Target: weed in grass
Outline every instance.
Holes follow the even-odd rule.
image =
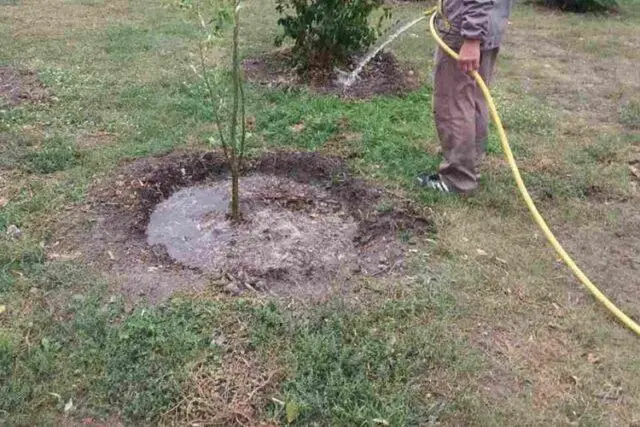
[[[507,136],[511,150],[517,160],[522,158],[531,157],[532,148],[530,147],[532,137],[530,134],[518,132],[509,132]],[[490,126],[490,132],[487,140],[486,153],[491,155],[495,155],[500,157],[504,156],[504,151],[497,131],[493,122]]]
[[[31,280],[39,289],[45,292],[58,292],[72,287],[82,289],[89,287],[93,283],[92,278],[87,276],[86,272],[84,267],[74,262],[68,261],[51,261],[44,265],[39,263],[38,268],[31,268]]]
[[[39,78],[46,87],[52,87],[56,89],[56,92],[61,91],[70,91],[77,90],[78,83],[78,79],[73,73],[66,69],[56,68],[46,68],[39,73]]]
[[[598,138],[588,145],[582,145],[568,152],[567,159],[573,167],[571,175],[582,180],[587,193],[593,193],[595,189],[610,198],[626,198],[629,194],[629,172],[626,161],[633,146],[633,137],[622,135],[608,135]]]
[[[0,133],[0,170],[5,169],[13,169],[20,166],[20,161],[25,154],[25,150],[30,143],[30,141],[19,135],[6,132],[8,133]]]
[[[4,331],[0,330],[0,382],[4,382],[7,381],[12,371],[12,362],[14,357],[15,349],[15,345],[11,336]]]
[[[632,101],[622,108],[620,115],[620,122],[627,127],[632,130],[640,130],[640,101]]]
[[[387,213],[392,212],[393,208],[393,206],[392,201],[384,200],[380,202],[376,208],[376,210],[380,213]]]
[[[152,34],[146,29],[134,26],[125,25],[111,26],[107,30],[107,44],[106,51],[114,60],[121,61],[131,59],[139,54],[143,54],[153,49],[153,45]]]
[[[628,146],[628,141],[618,136],[606,136],[598,139],[591,144],[579,148],[570,154],[570,160],[579,165],[592,166],[599,164],[609,164],[618,160]]]
[[[11,291],[16,281],[16,276],[23,275],[28,275],[41,270],[44,260],[44,250],[39,246],[29,242],[11,242],[3,236],[0,239],[0,296]]]
[[[12,108],[10,109],[0,109],[0,132],[4,133],[9,132],[16,134],[20,131],[21,126],[25,125],[30,117],[29,116],[28,111],[24,108]]]
[[[516,215],[522,211],[523,206],[510,171],[506,169],[481,175],[480,184],[481,191],[474,197],[468,199],[467,204],[483,209],[494,211],[497,215],[504,216]],[[527,186],[530,184],[526,182]]]
[[[555,127],[555,120],[548,106],[539,100],[530,96],[526,96],[520,93],[507,95],[508,94],[497,89],[493,93],[498,110],[506,130],[511,133],[524,133],[534,135],[551,136]]]
[[[413,236],[414,236],[412,232],[407,230],[401,230],[398,234],[398,236],[399,240],[406,244],[413,242]]]
[[[568,176],[560,176],[537,173],[528,173],[524,172],[523,178],[531,192],[537,193],[542,199],[558,199],[575,198],[584,199],[592,195],[594,191],[598,191],[598,188],[592,188],[587,174],[576,174]]]
[[[489,154],[498,155],[502,155],[502,147],[501,142],[498,135],[494,132],[490,132],[487,142],[486,151]]]
[[[60,171],[63,171],[78,165],[80,158],[80,154],[76,149],[74,144],[69,142],[64,138],[59,136],[55,136],[44,140],[42,148],[33,150],[24,156],[24,164],[27,171],[43,174],[47,174]]]

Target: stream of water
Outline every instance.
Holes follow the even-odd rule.
[[[400,27],[394,32],[383,42],[375,47],[361,60],[353,71],[349,73],[339,72],[338,75],[337,82],[345,88],[350,87],[356,81],[366,65],[381,51],[403,33],[427,18],[426,16],[421,16]]]

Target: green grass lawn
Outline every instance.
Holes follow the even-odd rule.
[[[88,186],[132,159],[182,150],[207,150],[211,126],[202,86],[189,69],[198,34],[177,15],[153,1],[25,0],[0,6],[0,65],[12,64],[35,70],[52,97],[47,103],[0,107],[0,308],[0,423],[8,425],[68,425],[93,422],[108,425],[196,425],[205,415],[219,424],[280,425],[290,420],[300,425],[634,425],[640,422],[640,341],[601,308],[559,263],[519,199],[495,135],[491,137],[481,191],[471,199],[437,198],[412,187],[415,174],[438,166],[437,140],[430,111],[432,43],[423,24],[398,40],[390,50],[419,69],[425,86],[404,97],[381,97],[355,102],[299,90],[247,87],[248,114],[256,119],[249,141],[252,154],[279,147],[351,155],[352,171],[430,209],[438,232],[420,241],[402,278],[372,280],[361,300],[335,300],[298,310],[267,299],[226,297],[210,290],[201,295],[180,295],[158,306],[134,304],[111,292],[109,278],[79,262],[48,259],[46,253],[57,225],[69,215],[82,215]],[[640,42],[640,4],[626,0],[619,15],[608,17],[562,15],[518,4],[500,62],[495,95],[526,182],[544,214],[588,274],[631,316],[640,317],[637,231],[640,227],[638,180],[631,168],[640,158],[637,61]],[[272,50],[277,18],[272,0],[255,0],[245,5],[244,57]],[[422,10],[419,4],[394,5],[395,17],[410,18]],[[226,64],[228,49],[221,45],[209,59],[216,64]],[[23,230],[20,240],[4,237],[11,224]],[[291,130],[303,122],[302,132]]]

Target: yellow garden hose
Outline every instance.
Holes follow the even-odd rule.
[[[525,202],[535,221],[557,253],[580,281],[593,295],[599,301],[616,317],[636,334],[640,335],[640,326],[612,303],[589,279],[580,269],[560,244],[539,212],[530,196],[521,176],[509,144],[508,139],[497,110],[495,103],[487,86],[478,72],[474,71],[470,74],[475,80],[483,93],[488,105],[490,113],[498,131],[503,150],[519,190]],[[435,20],[438,12],[433,10],[426,11],[427,15],[431,14],[430,23],[430,30],[433,37],[442,50],[452,57],[458,59],[458,54],[449,47],[441,38],[435,28]]]

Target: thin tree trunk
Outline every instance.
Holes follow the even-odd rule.
[[[235,166],[232,170],[232,187],[231,210],[231,221],[238,223],[242,220],[242,216],[239,205],[239,171]],[[234,168],[236,170],[234,173]]]
[[[240,1],[236,0],[233,33],[233,60],[232,69],[233,91],[233,102],[230,133],[230,138],[232,142],[231,153],[232,190],[231,211],[231,217],[232,221],[237,222],[241,221],[241,214],[239,206],[239,175],[241,170],[240,163],[242,160],[243,154],[240,149],[237,139],[238,116],[240,112],[240,96],[241,90],[239,54],[239,9]]]

